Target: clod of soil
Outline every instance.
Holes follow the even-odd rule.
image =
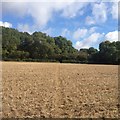
[[[70,64],[48,63],[43,63],[11,62],[3,62],[2,73],[3,71],[2,80],[3,97],[2,100],[2,117],[7,118],[15,117],[22,118],[32,117],[45,118],[100,118],[104,117],[111,118],[118,118],[118,105],[119,107],[118,100],[118,65],[92,65]]]

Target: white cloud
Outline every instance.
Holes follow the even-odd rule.
[[[77,41],[75,45],[75,48],[79,50],[83,45],[84,44],[80,41]]]
[[[88,31],[87,29],[82,29],[78,28],[74,33],[73,35],[73,39],[77,40],[81,38],[84,38],[86,35]]]
[[[113,19],[118,19],[118,3],[113,3],[112,7],[111,12]]]
[[[88,16],[86,17],[86,21],[85,21],[87,25],[90,25],[95,24],[95,21],[92,17]]]
[[[79,13],[79,15],[83,15],[84,14],[83,10],[88,3],[86,2],[87,3],[83,2],[84,3],[77,2],[73,2],[75,3],[69,4],[63,9],[62,16],[66,17],[67,18],[72,18],[78,15]]]
[[[53,30],[52,28],[49,28],[42,31],[42,32],[47,34],[48,35],[52,36]]]
[[[102,23],[106,22],[107,18],[107,8],[105,3],[101,3],[99,4],[95,4],[93,5],[93,9],[92,13],[97,23],[98,22],[102,22]]]
[[[15,16],[22,18],[25,16],[29,16],[33,18],[32,21],[33,19],[34,25],[38,26],[36,27],[41,27],[47,24],[47,22],[51,19],[52,15],[52,9],[54,8],[50,7],[49,3],[41,2],[38,3],[36,2],[31,3],[33,2],[10,2],[8,3],[3,3],[3,13],[11,13]]]
[[[30,26],[27,24],[18,24],[17,29],[22,32],[28,32],[30,34],[34,33],[36,30],[36,26],[32,25],[34,26]],[[41,31],[41,32],[46,33],[48,35],[52,36],[53,34],[53,30],[55,29],[51,28],[46,28],[42,30]]]
[[[76,40],[83,39],[96,31],[97,27],[92,27],[89,29],[84,28],[82,29],[78,28],[75,32],[74,30],[73,36],[73,39]]]
[[[22,2],[3,2],[2,5],[2,10],[3,14],[4,14],[8,13],[6,14],[10,13],[11,15],[11,12],[14,16],[19,17],[24,17],[28,11],[28,6],[26,5],[29,5],[25,2],[21,1]]]
[[[112,42],[114,41],[118,41],[118,31],[114,31],[107,33],[105,36],[105,40],[108,40]]]
[[[81,41],[77,41],[75,45],[75,48],[79,50],[79,49],[84,48],[88,48],[95,45],[99,43],[101,38],[103,37],[103,34],[98,33],[94,33],[92,34],[88,37],[84,39]]]
[[[18,24],[18,25],[17,27],[19,31],[24,32],[29,32],[27,33],[32,34],[34,32],[31,27],[27,24]]]
[[[59,12],[58,16],[59,15],[66,18],[73,18],[78,15],[83,15],[85,11],[86,6],[91,2],[93,2],[98,0],[90,0],[92,1],[87,0],[83,1],[79,0],[69,0],[63,1],[65,0],[59,0],[55,2],[54,0],[18,0],[17,1],[13,0],[12,1],[14,2],[9,2],[10,1],[8,0],[8,2],[2,2],[3,14],[8,13],[12,13],[13,15],[18,17],[18,20],[20,16],[21,20],[23,18],[26,16],[28,16],[32,17],[33,23],[36,28],[44,29],[49,21],[52,21],[54,18],[53,14],[56,12]],[[93,24],[104,22],[107,20],[107,7],[105,3],[99,3],[101,4],[95,3],[94,4],[90,3],[92,4],[92,16],[87,16],[86,19],[86,24],[90,25]],[[116,18],[115,7],[116,3],[114,6],[113,4],[113,8],[111,12],[114,16],[114,18]],[[26,23],[25,24],[26,26]]]
[[[94,33],[89,36],[85,41],[85,45],[87,43],[88,44],[88,43],[91,43],[92,44],[92,43],[96,43],[99,38],[102,36],[100,33]],[[88,43],[87,42],[88,42]]]
[[[90,34],[96,31],[97,27],[91,27],[89,30],[89,34]]]
[[[109,40],[110,42],[117,41],[118,41],[118,31],[114,31],[110,32],[106,33],[108,34],[101,33],[103,34],[95,32],[94,32],[90,35],[82,40],[77,40],[77,41],[74,46],[75,48],[79,50],[79,49],[84,48],[88,48],[93,46],[94,48],[94,46],[99,44],[101,41],[105,40]]]
[[[32,17],[34,21],[34,23],[38,26],[43,27],[47,25],[48,21],[52,19],[52,16],[53,8],[50,7],[49,3],[40,3],[42,4],[36,3],[31,3],[30,6],[30,8],[28,12]]]
[[[70,35],[70,31],[66,28],[65,27],[62,31],[61,35],[64,37],[69,36]]]
[[[102,2],[103,3],[98,3],[92,4],[92,16],[87,16],[86,19],[86,24],[89,25],[99,23],[103,23],[107,21],[107,11],[108,13],[107,8],[107,4]]]
[[[1,0],[4,2],[52,2],[52,3],[56,1],[54,0],[16,0],[18,1],[14,0]],[[75,2],[73,1],[80,2],[94,2],[99,0],[57,0],[57,2],[65,2],[63,3],[70,2]],[[110,1],[114,1],[116,0],[112,0]],[[106,0],[104,0],[104,1],[105,1]]]
[[[87,3],[83,2],[85,3],[75,2],[78,0],[66,0],[66,2],[63,1],[65,0],[60,0],[56,2],[52,0],[48,1],[49,0],[39,1],[36,2],[32,0],[31,1],[29,0],[19,0],[16,2],[17,1],[13,2],[4,2],[2,3],[3,9],[3,14],[10,13],[11,13],[15,16],[22,18],[26,17],[24,16],[29,16],[33,18],[34,25],[37,25],[35,26],[42,28],[40,27],[45,27],[49,21],[53,20],[53,16],[54,12],[58,12],[62,15],[61,16],[69,18],[74,17],[78,14],[81,15],[84,13],[83,10],[83,9],[86,5]],[[32,1],[34,2],[31,2]]]
[[[4,22],[0,21],[0,26],[11,28],[12,26],[12,24],[8,22]]]
[[[77,41],[82,40],[88,37],[92,34],[96,32],[97,27],[92,27],[88,29],[84,28],[82,29],[78,28],[75,32],[74,30],[73,32],[69,30],[66,28],[63,29],[61,35],[65,37],[70,37],[71,39],[71,34],[74,41]],[[72,36],[72,34],[73,34],[73,35]]]

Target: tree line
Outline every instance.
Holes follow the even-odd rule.
[[[71,41],[66,39],[66,38],[61,36],[55,37],[51,37],[45,33],[39,32],[34,32],[31,36],[29,33],[25,32],[20,32],[17,30],[12,28],[8,28],[2,27],[2,52],[0,52],[2,57],[2,60],[7,61],[11,60],[14,61],[46,61],[50,62],[73,63],[83,63],[111,64],[119,64],[120,62],[120,41],[113,42],[107,41],[101,42],[99,45],[99,50],[95,49],[96,48],[91,47],[88,49],[82,49],[78,50],[73,47]]]

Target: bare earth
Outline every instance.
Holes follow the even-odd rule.
[[[8,118],[15,117],[20,118],[33,117],[44,118],[42,117],[49,118],[89,118],[100,118],[98,117],[117,118],[118,116],[118,65],[91,65],[71,64],[49,63],[43,63],[11,62],[2,62],[2,73],[3,71],[2,80],[2,87],[3,91],[2,96],[3,94],[2,101],[2,112],[3,110],[2,116]]]

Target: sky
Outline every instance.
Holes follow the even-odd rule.
[[[23,32],[27,32],[31,34],[36,31],[40,31],[45,33],[53,37],[58,36],[62,36],[67,38],[67,39],[72,41],[74,47],[77,49],[93,47],[98,48],[99,44],[103,41],[108,40],[112,42],[113,41],[117,41],[118,39],[118,0],[112,0],[108,2],[108,0],[83,0],[85,1],[79,0],[59,0],[55,2],[55,0],[16,0],[18,1],[12,0],[2,0],[2,17],[0,17],[0,26],[8,27],[18,29],[18,30]]]

